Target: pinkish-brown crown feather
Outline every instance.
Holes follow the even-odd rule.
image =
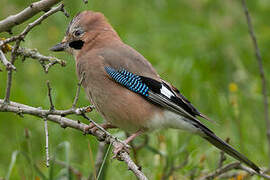
[[[109,24],[107,20],[103,14],[99,12],[89,11],[82,11],[75,16],[69,24],[67,29],[66,34],[72,33],[70,31],[75,27],[80,26],[84,28],[86,32],[87,31],[91,31],[108,30],[114,31],[110,24]]]

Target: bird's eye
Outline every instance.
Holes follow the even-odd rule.
[[[79,36],[83,34],[83,30],[79,29],[74,31],[74,36],[78,37]]]

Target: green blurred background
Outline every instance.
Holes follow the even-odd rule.
[[[52,55],[66,60],[67,66],[63,68],[57,65],[51,68],[49,74],[45,74],[41,66],[36,60],[28,59],[23,63],[19,58],[16,62],[17,71],[14,76],[11,94],[11,100],[37,107],[49,108],[47,93],[46,80],[50,80],[52,88],[54,102],[57,109],[66,109],[71,107],[76,90],[77,79],[73,57],[63,53],[52,53],[48,49],[62,39],[67,25],[73,16],[79,12],[86,9],[100,11],[105,15],[124,41],[145,56],[153,65],[164,79],[174,84],[202,112],[218,123],[216,124],[203,121],[223,139],[229,137],[233,146],[261,166],[267,166],[269,162],[261,87],[261,82],[252,44],[248,33],[247,26],[240,0],[236,1],[232,0],[221,1],[207,0],[149,0],[145,1],[129,0],[92,0],[86,5],[81,1],[64,0],[65,7],[72,17],[68,19],[60,12],[49,18],[30,32],[21,46],[32,48],[36,48],[45,55]],[[6,176],[11,161],[12,153],[16,151],[25,152],[31,163],[20,154],[17,158],[9,179],[40,179],[41,175],[33,167],[34,163],[45,176],[55,179],[76,179],[74,175],[68,176],[64,168],[56,164],[49,168],[45,167],[45,141],[44,124],[41,119],[25,115],[25,119],[10,113],[0,113],[0,179]],[[163,130],[150,133],[148,147],[139,151],[138,160],[149,179],[161,179],[166,163],[170,164],[174,161],[176,165],[181,163],[189,151],[189,160],[187,166],[175,172],[171,178],[180,179],[191,179],[216,168],[219,160],[219,151],[199,137],[193,136],[188,133],[174,130]],[[83,133],[70,129],[64,129],[53,123],[49,122],[50,153],[56,158],[68,163],[78,170],[86,177],[93,171],[93,163],[90,158],[96,155],[98,143],[94,137],[81,135]],[[266,0],[248,1],[248,5],[252,18],[264,62],[264,67],[267,79],[269,75],[270,20],[269,22],[270,3]],[[125,164],[115,160],[110,160],[110,154],[107,161],[106,175],[101,179],[136,179],[134,175],[128,171]],[[28,6],[33,1],[9,0],[1,0],[0,13],[0,19],[16,13]],[[6,72],[0,72],[0,98],[4,98],[6,83]],[[84,107],[89,103],[83,91],[77,104]],[[34,20],[39,16],[35,17],[13,30],[15,34],[21,32],[29,22]],[[103,119],[94,111],[89,116],[99,122]],[[125,138],[123,131],[111,131],[120,138]],[[144,141],[142,137],[135,140],[135,144]],[[8,33],[1,33],[0,37],[8,37]],[[163,156],[159,155],[153,148],[162,152]],[[25,132],[29,132],[29,137],[25,136]],[[233,161],[230,157],[226,162]],[[74,115],[69,117],[79,119]],[[257,176],[251,179],[259,179]]]

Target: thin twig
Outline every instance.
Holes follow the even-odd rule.
[[[44,123],[45,135],[46,141],[45,145],[46,157],[46,166],[49,167],[50,166],[50,162],[49,149],[49,136],[48,131],[47,118],[44,118]]]
[[[66,62],[57,58],[49,56],[45,56],[41,54],[35,49],[30,49],[19,47],[17,51],[17,55],[23,57],[23,60],[25,60],[25,58],[37,59],[40,63],[44,69],[45,72],[48,73],[49,68],[53,66],[55,64],[60,64],[63,68],[66,64]]]
[[[10,102],[10,94],[11,90],[12,78],[12,70],[9,70],[7,74],[6,90],[5,99],[4,98],[4,103],[7,104]]]
[[[12,67],[15,61],[16,57],[16,52],[19,46],[20,42],[21,41],[17,40],[15,45],[13,51],[12,49],[11,58],[11,62],[8,62],[7,66],[6,66],[8,71],[7,76],[6,88],[5,101],[4,99],[5,104],[8,104],[10,100],[10,96],[12,81],[12,76],[13,70],[16,70],[16,67],[15,69],[13,68],[8,68],[8,66]],[[5,60],[5,57],[1,49],[0,51],[2,57],[3,54],[3,57],[1,58],[4,64],[5,64],[4,62],[8,60]]]
[[[50,105],[50,111],[54,111],[55,109],[52,98],[51,92],[52,88],[51,88],[49,80],[46,82],[48,90],[48,94]]]
[[[46,11],[51,7],[61,1],[59,0],[43,0],[33,3],[28,7],[22,11],[15,15],[12,15],[1,21],[0,22],[0,32],[8,31],[12,29],[11,28],[24,22],[32,17],[38,13],[42,11]]]
[[[76,92],[76,93],[72,106],[72,108],[75,108],[79,97],[81,86],[85,76],[85,72],[83,72],[82,77],[81,76],[79,83],[78,81],[78,86]]]
[[[262,90],[264,105],[264,112],[265,120],[267,131],[266,133],[268,141],[268,151],[270,157],[270,123],[269,114],[268,109],[269,111],[269,105],[267,95],[268,90],[267,89],[267,84],[264,71],[262,59],[259,47],[258,46],[258,45],[255,33],[253,27],[250,15],[246,4],[246,0],[242,0],[242,4],[245,15],[247,21],[249,33],[254,47],[256,57],[259,67],[259,71],[262,83]]]
[[[236,162],[229,164],[223,167],[217,169],[212,173],[209,174],[205,176],[200,178],[200,180],[205,180],[214,179],[214,178],[219,176],[220,175],[232,170],[237,168],[240,164],[240,162]]]
[[[66,11],[64,7],[61,9],[61,10],[68,19],[70,16],[68,12]]]
[[[10,100],[10,96],[12,83],[12,79],[13,69],[9,69],[7,75],[6,91],[5,99],[5,103],[8,104]],[[12,48],[11,57],[11,62],[9,63],[14,64],[16,59],[17,53],[17,51],[19,47],[21,40],[17,39],[13,49]]]
[[[8,61],[4,54],[2,50],[0,48],[0,60],[1,58],[2,62],[8,71],[10,69],[16,70],[16,67]]]
[[[242,170],[246,172],[250,175],[253,176],[253,175],[257,175],[266,179],[270,179],[270,176],[264,173],[259,174],[257,173],[252,169],[241,164],[240,163],[238,167],[235,168],[238,169]]]

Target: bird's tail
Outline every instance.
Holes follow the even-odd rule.
[[[241,162],[245,163],[248,166],[254,170],[258,173],[260,173],[260,168],[254,163],[245,156],[236,150],[231,146],[227,143],[218,137],[212,132],[206,131],[208,130],[203,130],[205,136],[202,137],[205,139],[215,146],[219,149],[223,151],[229,155],[233,157]]]

